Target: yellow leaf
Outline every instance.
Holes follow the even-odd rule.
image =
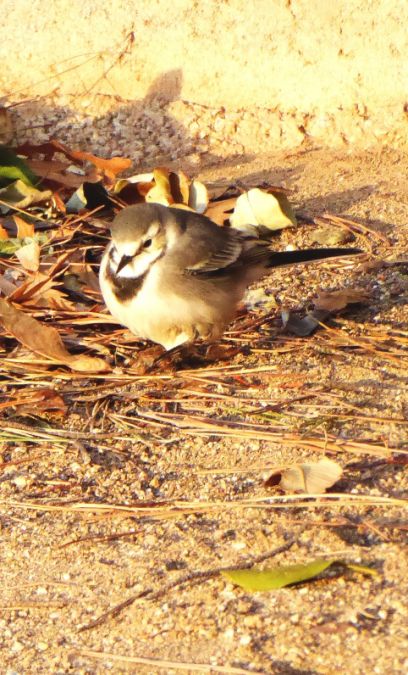
[[[13,218],[17,227],[17,238],[23,239],[26,237],[32,237],[34,234],[34,225],[25,221],[25,220],[14,213]]]
[[[24,269],[29,271],[34,272],[38,271],[40,262],[40,247],[36,241],[33,241],[23,246],[14,253],[22,265]]]
[[[230,219],[232,226],[238,229],[246,230],[247,226],[262,226],[270,230],[279,230],[296,224],[296,219],[286,195],[282,193],[271,194],[258,188],[253,188],[238,197],[234,211]]]
[[[174,202],[171,191],[169,175],[170,173],[168,169],[164,168],[158,168],[153,171],[155,186],[149,190],[145,198],[147,202],[153,202],[168,206]]]

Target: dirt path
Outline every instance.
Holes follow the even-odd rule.
[[[156,673],[197,672],[311,674],[340,672],[358,674],[407,672],[408,648],[406,633],[407,605],[406,509],[397,501],[406,496],[407,481],[402,450],[407,451],[407,265],[366,266],[352,262],[273,272],[266,285],[279,307],[306,308],[318,291],[361,286],[371,295],[367,303],[347,311],[330,324],[334,331],[321,330],[306,339],[282,333],[279,309],[272,310],[268,322],[252,329],[246,316],[237,322],[223,344],[246,348],[226,361],[172,371],[164,366],[153,376],[142,378],[135,369],[136,348],[129,342],[118,353],[118,382],[60,377],[45,372],[36,385],[54,386],[69,408],[65,420],[51,419],[50,427],[67,429],[67,435],[34,438],[32,418],[9,413],[3,417],[0,474],[1,525],[0,670],[8,675],[31,673]],[[302,154],[264,157],[233,167],[210,166],[199,175],[206,181],[224,178],[258,181],[264,178],[293,190],[291,199],[303,213],[318,215],[326,211],[354,219],[372,231],[357,238],[355,243],[395,262],[407,254],[408,195],[407,190],[408,157],[399,153],[379,150],[361,153],[316,151]],[[249,593],[226,582],[219,574],[169,586],[193,573],[242,564],[283,546],[283,550],[262,565],[305,562],[327,556],[368,564],[380,572],[376,577],[331,573],[316,582],[266,593]],[[325,452],[344,466],[344,476],[336,488],[339,499],[283,502],[280,493],[264,486],[263,479],[277,466],[318,458]],[[279,245],[313,246],[313,226],[305,224],[277,235]],[[129,605],[91,629],[80,632],[112,608],[129,599]],[[251,319],[260,319],[266,307],[253,311]],[[4,428],[15,425],[7,440]]]

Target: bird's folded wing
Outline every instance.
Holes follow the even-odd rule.
[[[200,228],[190,228],[184,237],[187,240],[183,242],[186,258],[185,273],[204,276],[210,273],[214,274],[237,262],[241,255],[243,250],[243,237],[238,233],[226,228],[222,228],[214,225],[214,229],[210,232],[208,228],[204,232],[200,232]]]

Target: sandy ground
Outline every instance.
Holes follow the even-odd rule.
[[[279,312],[269,308],[270,316],[258,329],[241,333],[239,321],[224,342],[246,347],[245,352],[213,365],[183,367],[174,373],[164,364],[156,376],[143,379],[132,370],[139,346],[130,345],[120,364],[129,381],[108,389],[102,380],[55,379],[52,383],[68,404],[69,415],[63,420],[50,420],[51,427],[70,431],[58,441],[2,442],[0,472],[1,525],[0,670],[8,675],[31,673],[106,673],[246,672],[309,675],[316,673],[402,673],[408,670],[406,521],[403,506],[396,501],[407,495],[402,450],[407,448],[407,307],[407,266],[367,267],[355,262],[273,272],[266,285],[279,307],[306,308],[318,290],[362,286],[371,294],[366,305],[354,307],[330,325],[349,339],[348,343],[323,330],[306,339],[282,333]],[[356,244],[396,261],[406,252],[408,158],[404,154],[380,149],[365,153],[312,151],[205,165],[198,174],[206,181],[232,177],[255,182],[265,177],[292,190],[292,200],[303,213],[318,215],[325,211],[350,217],[388,238],[389,246],[374,235],[357,237]],[[380,573],[375,577],[335,573],[318,581],[270,592],[250,593],[233,586],[218,575],[167,587],[188,574],[243,564],[270,551],[272,556],[261,565],[305,562],[327,556],[370,565]],[[325,438],[339,450],[326,453],[344,466],[344,476],[334,490],[344,495],[366,495],[368,503],[304,501],[279,507],[253,500],[280,495],[262,482],[274,466],[322,457]],[[306,224],[279,234],[275,245],[313,245],[313,227]],[[108,609],[150,589],[148,593],[97,626],[81,632]],[[253,414],[262,401],[277,406],[269,417]],[[199,425],[203,418],[229,429],[225,434]],[[175,511],[174,500],[192,505],[188,514]],[[33,418],[12,416],[6,419],[33,426]],[[310,445],[310,437],[322,443],[320,451]],[[251,315],[258,319],[266,309],[261,307]],[[51,375],[46,374],[43,384],[50,385]],[[260,427],[271,436],[260,438]],[[311,398],[292,402],[309,393]],[[378,497],[389,498],[376,506]],[[287,548],[274,556],[274,549]]]

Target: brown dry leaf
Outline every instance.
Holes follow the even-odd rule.
[[[324,492],[339,480],[343,472],[341,466],[332,460],[325,458],[317,462],[294,465],[275,472],[266,480],[265,484],[269,487],[278,485],[286,492],[296,493],[319,494]]]
[[[232,197],[230,198],[214,202],[210,202],[205,212],[206,216],[219,225],[223,226],[227,220],[229,220],[235,206],[238,197]]]
[[[118,157],[107,159],[101,158],[87,152],[79,151],[73,151],[58,141],[54,140],[38,145],[25,144],[16,149],[16,152],[31,158],[36,155],[40,154],[44,155],[44,160],[52,159],[56,153],[60,153],[76,163],[88,161],[104,173],[113,178],[118,174],[130,167],[132,163],[130,159]]]
[[[91,289],[96,292],[100,292],[99,280],[97,276],[93,270],[90,264],[84,263],[79,263],[71,266],[74,270],[74,273],[77,275],[80,282]]]
[[[131,166],[132,162],[130,159],[125,158],[115,157],[108,159],[101,158],[86,152],[75,151],[71,153],[71,157],[78,160],[87,161],[91,163],[101,171],[113,179]]]
[[[322,309],[332,312],[339,311],[344,308],[349,304],[366,303],[370,298],[369,292],[365,289],[359,287],[357,288],[347,288],[331,292],[321,292],[314,302],[315,308]]]
[[[51,326],[47,326],[17,308],[4,299],[0,298],[0,320],[5,329],[22,344],[34,352],[46,357],[57,363],[61,363],[68,366],[73,370],[81,372],[105,372],[109,370],[108,364],[102,359],[85,355],[71,355],[66,349],[57,330]]]
[[[128,205],[131,205],[143,202],[147,193],[154,187],[154,182],[146,183],[132,181],[125,179],[121,179],[115,183],[113,190],[114,194],[119,196],[122,202]]]
[[[66,310],[71,311],[77,309],[77,307],[75,303],[69,300],[65,294],[55,288],[50,288],[46,290],[42,290],[38,293],[34,295],[28,300],[24,302],[24,305],[28,307],[40,307],[58,310]]]
[[[54,160],[48,160],[28,159],[27,164],[36,175],[42,177],[43,179],[55,182],[64,187],[76,189],[82,185],[85,177],[68,171],[70,164]]]
[[[20,413],[24,413],[40,415],[44,412],[51,413],[49,412],[58,413],[63,416],[67,411],[67,407],[62,397],[54,389],[48,388],[29,390],[21,392],[17,398],[12,399],[0,404],[0,410],[11,407],[18,408]]]
[[[17,227],[17,238],[23,239],[26,237],[34,237],[34,227],[33,223],[29,223],[19,216],[14,213],[13,218]]]
[[[56,283],[51,277],[40,272],[37,272],[36,274],[30,277],[19,286],[12,294],[9,299],[19,304],[23,304],[54,287]]]
[[[16,257],[17,257],[24,269],[29,271],[34,272],[38,271],[40,263],[40,245],[35,241],[30,242],[30,243],[23,246],[15,252]]]
[[[60,283],[53,279],[66,267],[67,260],[71,255],[71,251],[64,251],[58,258],[46,274],[39,272],[29,278],[18,287],[8,299],[19,304],[24,304],[34,299],[36,303],[41,296]]]

